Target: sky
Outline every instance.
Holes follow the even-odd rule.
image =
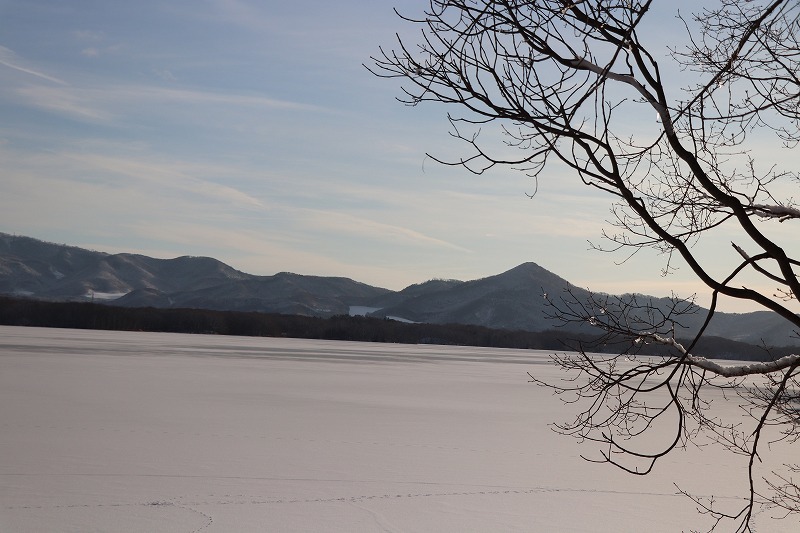
[[[647,251],[632,258],[590,250],[589,241],[599,242],[611,201],[556,169],[535,183],[523,173],[503,168],[478,176],[433,162],[425,152],[444,157],[463,155],[463,148],[450,139],[445,107],[432,105],[411,108],[398,103],[399,83],[374,77],[364,66],[381,46],[392,47],[395,33],[414,31],[392,11],[419,15],[427,4],[423,0],[361,1],[140,0],[136,2],[112,0],[0,0],[0,227],[0,231],[112,253],[133,252],[164,258],[186,255],[211,256],[247,273],[268,275],[280,272],[346,277],[395,290],[434,278],[475,279],[503,272],[527,261],[534,262],[579,286],[612,293],[638,292],[660,296],[706,294],[685,267],[663,278],[664,258]],[[702,253],[735,259],[727,242],[712,245]]]

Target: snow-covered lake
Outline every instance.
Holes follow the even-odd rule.
[[[669,456],[651,477],[633,477],[607,466],[587,463],[578,457],[595,451],[552,433],[547,424],[567,418],[570,412],[546,391],[528,382],[527,371],[557,377],[544,352],[463,347],[418,346],[281,339],[0,327],[0,531],[7,532],[318,532],[498,532],[672,532],[702,527],[702,519],[673,485],[724,500],[740,493],[744,462],[736,458],[698,450]],[[797,531],[797,522],[774,521],[765,513],[758,516],[758,531]]]

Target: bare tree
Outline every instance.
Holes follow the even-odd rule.
[[[794,513],[800,511],[800,484],[791,477],[800,467],[786,464],[784,470],[761,473],[757,467],[767,439],[794,442],[800,435],[800,354],[746,365],[726,366],[700,356],[694,350],[714,314],[719,296],[748,301],[775,313],[800,330],[800,317],[791,310],[800,295],[800,282],[793,269],[800,264],[775,225],[800,218],[800,210],[791,198],[798,176],[794,167],[756,160],[754,147],[767,141],[790,150],[800,142],[800,4],[795,0],[724,0],[687,18],[675,13],[685,43],[666,49],[648,0],[429,0],[428,10],[416,18],[399,15],[422,30],[416,43],[399,38],[393,49],[382,49],[368,68],[378,76],[403,79],[401,101],[413,106],[429,101],[451,105],[452,135],[466,143],[468,153],[457,161],[439,161],[481,173],[495,166],[509,166],[543,179],[553,164],[567,167],[588,186],[604,191],[615,200],[606,250],[654,248],[665,255],[667,273],[676,254],[709,289],[712,303],[703,327],[689,342],[680,343],[676,334],[686,313],[697,311],[690,301],[677,298],[668,310],[643,301],[595,296],[588,302],[570,296],[550,299],[555,316],[601,328],[601,343],[618,343],[617,356],[589,355],[590,346],[554,358],[571,375],[561,383],[544,384],[582,407],[575,420],[557,427],[563,433],[602,444],[600,459],[638,475],[650,472],[658,460],[679,447],[709,439],[748,458],[749,493],[742,506],[724,510],[715,501],[693,498],[701,511],[713,516],[713,528],[730,523],[736,531],[751,531],[754,512],[763,504]],[[701,258],[695,244],[720,234],[735,235],[729,270],[721,273]],[[716,418],[708,397],[712,391],[734,396],[743,405],[750,424]],[[656,452],[639,447],[639,441],[664,423],[675,428]],[[741,285],[743,275],[760,277],[778,290],[761,291]],[[643,344],[662,344],[665,354],[656,358],[638,355]],[[502,143],[484,134],[494,126],[504,134]]]

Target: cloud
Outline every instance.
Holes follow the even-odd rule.
[[[202,223],[180,222],[170,224],[169,231],[164,233],[162,225],[157,221],[142,220],[134,224],[130,229],[137,235],[147,241],[152,241],[154,235],[159,235],[158,241],[179,246],[171,246],[177,255],[185,255],[187,249],[192,251],[204,248],[255,254],[267,254],[283,247],[287,244],[259,231],[218,227]]]
[[[22,65],[23,61],[19,58],[15,52],[3,46],[0,46],[0,65],[25,73],[38,78],[62,85],[68,85],[65,81],[38,71],[32,68],[28,67]]]
[[[145,85],[122,85],[99,87],[48,87],[41,85],[18,87],[15,93],[28,105],[76,119],[93,122],[118,122],[120,118],[126,115],[138,115],[154,111],[152,107],[157,104],[230,107],[247,109],[257,108],[273,110],[283,110],[320,113],[337,113],[336,111],[315,105],[261,96],[230,93],[219,93],[187,89],[167,88]]]
[[[218,165],[161,158],[130,146],[123,146],[129,151],[124,156],[108,153],[124,148],[113,143],[86,146],[99,151],[87,153],[74,150],[30,153],[0,145],[0,157],[7,175],[2,184],[0,197],[18,194],[20,200],[31,207],[44,202],[60,202],[66,205],[84,205],[86,198],[93,198],[99,203],[94,216],[103,219],[106,215],[99,214],[106,206],[116,204],[123,195],[133,204],[124,206],[135,212],[138,206],[144,210],[157,204],[168,215],[178,209],[200,212],[204,217],[214,213],[233,213],[240,214],[264,211],[270,208],[261,200],[236,187],[230,179],[237,176],[236,169]],[[48,212],[34,207],[33,211],[45,218]],[[219,183],[215,176],[224,176],[230,181]]]
[[[170,70],[166,69],[153,69],[153,73],[161,79],[168,82],[175,82],[179,79]]]
[[[439,202],[462,206],[459,211],[463,218],[461,226],[483,228],[494,233],[494,237],[521,237],[539,235],[554,237],[576,238],[583,241],[600,237],[605,226],[604,217],[608,210],[608,204],[601,198],[562,198],[558,195],[545,193],[532,199],[525,197],[521,191],[516,194],[481,192],[477,193],[461,191],[446,191],[435,194]],[[565,215],[565,205],[568,206],[568,216]],[[514,192],[510,186],[507,190]]]
[[[406,227],[385,223],[347,213],[328,210],[306,209],[299,209],[300,220],[311,229],[334,233],[340,236],[344,234],[370,238],[385,243],[390,243],[394,240],[419,245],[431,246],[469,253],[473,252],[461,246],[422,233]]]
[[[108,93],[112,98],[116,96],[127,99],[146,99],[152,101],[158,101],[195,104],[211,104],[247,107],[257,107],[275,109],[283,109],[314,112],[324,111],[329,112],[333,111],[314,105],[260,96],[246,95],[230,93],[218,93],[185,89],[164,88],[152,86],[136,86],[132,87],[125,87],[111,88]]]
[[[223,202],[234,206],[261,209],[265,207],[262,201],[229,185],[224,185],[198,177],[204,173],[209,173],[213,169],[199,164],[191,164],[180,162],[144,161],[139,158],[127,157],[119,157],[97,154],[86,154],[74,152],[64,153],[55,156],[77,161],[89,174],[97,174],[99,170],[112,174],[122,175],[135,180],[157,186],[164,194],[171,189]]]
[[[96,122],[109,121],[116,117],[111,113],[99,109],[89,96],[79,89],[47,87],[39,85],[18,88],[16,92],[27,105],[85,121]]]

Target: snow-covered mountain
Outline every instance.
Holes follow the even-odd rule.
[[[471,324],[495,328],[543,331],[561,325],[549,317],[544,293],[556,296],[569,289],[578,300],[590,294],[531,261],[500,274],[472,281],[434,280],[410,286],[400,291],[392,291],[341,277],[326,277],[281,273],[270,276],[256,276],[239,271],[215,259],[204,257],[180,257],[173,259],[158,259],[136,254],[110,254],[0,233],[0,293],[50,300],[103,300],[114,305],[134,307],[188,308],[272,312],[325,317],[355,312],[416,322]],[[780,346],[800,343],[784,321],[769,311],[743,314],[718,313],[707,330],[707,334],[750,343]],[[701,308],[698,312],[682,318],[686,337],[699,328],[705,316]],[[668,299],[642,297],[665,309],[671,304]]]
[[[115,305],[138,307],[189,307],[225,310],[257,311],[326,316],[348,313],[349,307],[389,292],[385,289],[374,287],[345,278],[309,276],[285,273],[268,276],[256,276],[239,271],[215,259],[204,257],[180,257],[173,259],[158,259],[136,254],[110,254],[44,242],[34,239],[0,233],[0,293],[51,300],[102,300]]]

